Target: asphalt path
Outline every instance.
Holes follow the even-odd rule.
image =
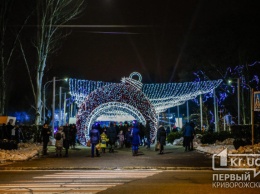
[[[27,161],[15,162],[8,162],[0,164],[0,193],[83,193],[98,193],[107,194],[111,193],[115,194],[146,193],[152,194],[185,193],[237,193],[259,193],[259,188],[231,188],[215,187],[213,179],[213,174],[228,174],[231,172],[217,172],[212,170],[212,156],[208,154],[199,152],[197,150],[185,152],[182,146],[166,146],[165,153],[161,155],[154,151],[152,146],[150,150],[141,146],[139,150],[138,156],[132,156],[131,149],[126,148],[120,149],[116,149],[114,153],[105,153],[98,157],[90,158],[90,148],[81,146],[69,150],[69,157],[55,157],[55,146],[48,146],[48,155],[44,156],[40,155]],[[260,174],[255,178],[250,177],[252,182],[260,183]]]
[[[163,156],[153,150],[155,148],[147,149],[141,145],[137,156],[132,156],[130,148],[115,149],[115,153],[110,153],[106,152],[99,157],[90,158],[90,148],[82,146],[78,146],[74,149],[69,149],[69,157],[63,157],[59,158],[55,157],[55,146],[48,146],[48,155],[44,156],[40,155],[34,158],[27,161],[17,162],[7,162],[0,165],[0,170],[21,170],[25,169],[30,170],[52,170],[59,169],[57,170],[68,169],[83,169],[87,170],[94,169],[160,169],[165,170],[188,169],[194,169],[192,170],[201,169],[212,169],[212,159],[210,155],[203,153],[197,152],[196,150],[192,151],[185,152],[183,147],[179,146],[166,146]]]
[[[41,193],[47,194],[60,193],[84,193],[117,194],[172,194],[193,194],[197,193],[214,194],[228,193],[230,194],[259,193],[259,188],[242,188],[238,187],[234,188],[224,188],[214,186],[212,175],[217,172],[210,170],[168,170],[136,169],[134,170],[58,170],[39,170],[7,171],[0,171],[0,193],[18,194]],[[260,178],[256,178],[249,181],[256,183],[260,182]]]

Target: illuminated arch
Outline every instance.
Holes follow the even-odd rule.
[[[127,79],[128,80],[123,80],[122,83],[106,85],[95,90],[89,94],[79,108],[76,123],[78,131],[78,137],[80,142],[85,145],[89,130],[91,125],[98,116],[98,115],[105,114],[109,113],[109,110],[113,110],[117,109],[132,115],[138,120],[142,122],[150,121],[151,131],[151,137],[153,142],[156,136],[156,131],[157,119],[155,110],[149,99],[144,95],[142,91],[132,84],[131,80]]]
[[[132,116],[138,120],[142,123],[146,123],[146,121],[144,117],[139,110],[134,107],[129,105],[129,104],[118,102],[110,102],[102,104],[92,111],[90,115],[88,117],[85,124],[87,132],[88,135],[88,129],[90,129],[92,125],[100,115],[114,115],[114,116],[118,115],[122,115],[122,112],[124,112]]]
[[[145,121],[150,121],[151,131],[151,138],[153,142],[156,136],[157,115],[164,112],[169,108],[183,104],[185,101],[193,99],[199,95],[211,92],[218,87],[222,80],[216,80],[196,82],[173,83],[145,84],[141,83],[142,77],[138,72],[132,72],[129,77],[123,77],[120,83],[115,83],[98,81],[70,79],[69,84],[72,98],[79,108],[76,121],[78,132],[78,136],[81,143],[85,144],[89,128],[98,115],[105,115],[114,114],[121,115],[128,114],[133,115],[137,120],[142,121],[144,117]],[[134,75],[138,77],[138,79],[133,79]]]

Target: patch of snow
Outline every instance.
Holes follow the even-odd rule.
[[[18,149],[16,150],[0,150],[0,162],[3,163],[6,161],[22,161],[30,159],[38,155],[42,152],[42,145],[33,143],[19,143],[18,145]]]

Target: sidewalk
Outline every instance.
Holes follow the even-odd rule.
[[[65,158],[66,157],[59,158],[55,157],[55,146],[48,146],[48,155],[44,156],[40,155],[39,157],[27,161],[3,164],[0,166],[0,170],[73,170],[80,169],[84,170],[97,169],[148,169],[175,170],[175,169],[196,170],[208,170],[212,169],[212,160],[210,156],[199,152],[195,150],[193,151],[185,152],[183,146],[166,146],[165,150],[163,155],[159,155],[158,152],[155,152],[153,147],[149,150],[144,147],[140,146],[138,156],[132,156],[131,149],[129,148],[125,148],[121,149],[117,148],[114,153],[110,153],[106,152],[99,157],[90,158],[90,147],[78,146],[74,149],[69,149],[69,157]]]

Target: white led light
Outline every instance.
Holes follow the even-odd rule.
[[[127,114],[132,116],[144,124],[150,119],[151,131],[151,137],[153,141],[156,136],[157,116],[160,112],[164,112],[169,108],[182,104],[186,101],[196,98],[198,95],[207,93],[218,87],[222,80],[205,81],[197,82],[175,83],[151,84],[143,84],[140,82],[142,78],[140,74],[134,71],[128,78],[122,78],[121,83],[114,83],[97,81],[83,80],[70,79],[69,83],[71,94],[79,108],[77,118],[77,124],[78,134],[80,142],[84,144],[88,138],[89,129],[95,120],[102,115],[112,118],[121,115],[125,115]],[[131,79],[134,76],[138,76],[138,80]]]

